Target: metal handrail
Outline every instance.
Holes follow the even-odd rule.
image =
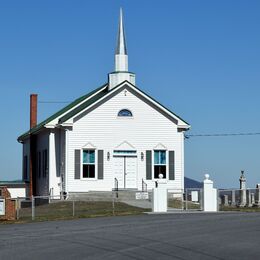
[[[146,184],[142,178],[142,192],[147,192],[147,182]]]
[[[116,178],[114,178],[114,191],[118,191],[118,179]]]
[[[53,197],[54,191],[53,193],[54,189],[53,187],[49,189],[49,196],[52,197]]]
[[[114,178],[114,189],[113,189],[116,193],[115,194],[117,199],[118,197],[118,179],[116,178]]]

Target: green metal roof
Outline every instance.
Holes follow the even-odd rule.
[[[94,94],[106,86],[108,84],[105,84],[100,87],[81,97],[75,100],[48,118],[40,123],[20,136],[19,136],[17,140],[20,141],[21,141],[27,137],[31,134],[33,134],[40,130],[46,124],[50,122],[56,118],[67,112],[67,111],[71,109],[78,104],[83,101],[87,98]],[[105,90],[107,91],[107,87]],[[92,101],[92,98],[91,99]]]
[[[14,180],[12,181],[0,181],[0,185],[13,184],[24,184],[25,182],[21,180]]]
[[[94,96],[74,109],[69,112],[59,119],[59,123],[62,123],[66,121],[92,104],[110,92],[106,89],[104,89],[104,90],[98,93]]]

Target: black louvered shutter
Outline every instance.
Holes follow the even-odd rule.
[[[75,163],[74,176],[75,179],[80,179],[81,162],[81,150],[75,150],[74,159]]]
[[[98,179],[103,179],[104,177],[104,151],[102,150],[98,150]]]
[[[152,152],[151,150],[147,150],[146,153],[146,180],[151,180],[152,178]]]
[[[169,180],[175,180],[175,152],[173,151],[169,151]]]

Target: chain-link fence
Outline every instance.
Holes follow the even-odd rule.
[[[31,198],[16,198],[16,218],[21,221],[38,220],[36,221],[47,220],[79,218],[87,217],[108,216],[127,215],[136,214],[140,214],[151,211],[152,207],[152,201],[151,192],[125,191],[114,191],[110,192],[91,192],[83,194],[73,194],[66,197],[66,198],[58,196],[35,196]]]
[[[184,191],[179,189],[177,190],[168,190],[167,199],[168,199],[167,204],[168,202],[168,211],[175,210],[183,210],[184,208]]]
[[[186,189],[185,190],[185,195],[184,199],[185,201],[185,210],[203,210],[203,189],[199,188],[188,188]]]
[[[219,210],[223,211],[230,210],[240,210],[241,208],[245,208],[249,210],[255,210],[259,208],[260,206],[260,188],[255,188],[257,189],[224,189],[218,190],[218,200]]]
[[[203,205],[202,200],[203,190],[198,188],[187,188],[189,189],[181,190],[168,190],[168,211],[179,210],[189,210],[187,211],[196,210],[203,210]]]

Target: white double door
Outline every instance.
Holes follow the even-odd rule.
[[[113,157],[114,161],[114,176],[118,181],[118,188],[137,188],[137,157],[123,156]]]

